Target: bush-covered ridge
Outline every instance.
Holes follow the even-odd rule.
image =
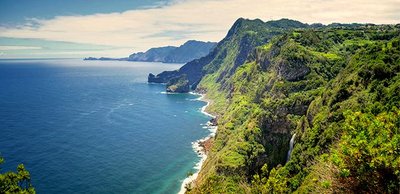
[[[189,191],[195,193],[266,193],[317,192],[364,192],[399,193],[400,184],[400,121],[399,117],[400,99],[400,31],[398,27],[388,25],[340,26],[294,28],[283,33],[278,33],[268,38],[265,44],[252,48],[243,65],[239,65],[230,72],[235,63],[225,57],[220,64],[207,64],[202,71],[206,71],[197,88],[202,91],[207,91],[207,97],[213,101],[209,110],[219,115],[218,122],[219,126],[213,147],[194,187]],[[294,148],[289,161],[286,162],[290,138],[296,133]],[[238,53],[228,51],[226,55],[237,56]],[[240,34],[251,34],[250,27]]]

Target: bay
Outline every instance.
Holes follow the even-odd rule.
[[[182,64],[174,64],[110,61],[84,61],[76,59],[53,59],[51,60],[0,60],[0,152],[7,162],[1,166],[3,171],[14,170],[19,163],[23,163],[31,173],[32,183],[38,193],[177,193],[183,180],[200,159],[192,150],[192,142],[207,136],[210,132],[202,127],[210,119],[199,110],[207,103],[196,100],[199,96],[188,94],[166,94],[164,85],[146,83],[148,72],[157,73],[166,70],[178,69]]]

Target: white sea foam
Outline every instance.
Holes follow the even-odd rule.
[[[200,146],[200,143],[205,141],[209,139],[211,137],[209,136],[191,143],[193,144],[192,145],[193,150],[197,153],[200,159],[200,161],[193,167],[196,171],[196,172],[185,179],[183,180],[180,191],[179,190],[178,194],[184,194],[186,191],[186,186],[188,186],[196,180],[198,176],[200,170],[204,162],[207,158],[207,156],[203,147]]]
[[[217,126],[212,126],[207,129],[211,132],[210,136],[214,137],[217,131],[218,126],[217,128]]]
[[[215,118],[215,116],[205,111],[208,106],[209,106],[210,102],[208,101],[206,101],[204,99],[204,95],[200,95],[202,96],[197,100],[204,101],[207,103],[207,104],[200,109],[202,113],[212,118]]]
[[[166,85],[166,83],[159,83],[147,82],[143,82],[148,84],[151,85]]]
[[[198,98],[190,99],[188,100],[193,101],[204,101],[202,100],[203,96],[203,95],[191,92],[188,92],[193,95],[200,96]]]
[[[196,171],[195,173],[190,176],[189,176],[183,180],[180,191],[179,190],[178,194],[184,194],[186,191],[186,187],[193,183],[197,178],[200,170],[204,162],[207,158],[207,156],[204,149],[200,144],[201,142],[205,142],[206,141],[212,137],[214,137],[217,130],[217,126],[211,126],[211,122],[208,121],[206,124],[201,124],[199,125],[204,125],[202,128],[208,129],[210,132],[209,136],[206,137],[202,139],[196,141],[192,143],[193,150],[197,153],[200,159],[200,161],[193,167]],[[201,112],[206,115],[212,118],[215,118],[215,116],[210,114],[205,111],[207,107],[210,103],[206,100],[207,104],[201,108]],[[189,93],[195,95],[200,95],[200,97],[194,100],[196,100],[204,101],[204,96],[205,95],[191,92]]]
[[[159,93],[163,94],[172,95],[178,95],[183,93],[173,92],[169,92],[163,91]]]
[[[200,96],[201,96],[203,95],[195,92],[189,92],[189,94]]]

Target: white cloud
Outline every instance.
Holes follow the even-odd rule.
[[[346,0],[181,0],[165,6],[140,10],[133,10],[120,13],[100,14],[81,16],[59,16],[49,20],[31,19],[24,25],[13,28],[0,27],[0,37],[29,38],[36,38],[48,40],[104,45],[116,47],[128,47],[133,48],[127,53],[120,53],[119,56],[127,55],[132,51],[141,51],[151,47],[167,45],[178,45],[190,39],[217,41],[221,40],[235,20],[240,17],[267,20],[285,18],[295,19],[310,23],[319,22],[324,24],[335,22],[350,23],[354,22],[367,23],[400,23],[400,0],[354,0],[350,1]]]
[[[1,46],[0,44],[0,51],[5,51],[9,50],[7,51],[16,50],[37,50],[42,49],[42,47],[30,46]]]

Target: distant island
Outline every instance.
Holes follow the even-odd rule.
[[[186,63],[195,59],[203,57],[210,53],[211,50],[215,47],[217,43],[213,42],[206,42],[193,40],[189,40],[182,45],[178,47],[172,46],[168,46],[148,49],[146,52],[140,52],[131,54],[129,57],[122,58],[118,58],[100,57],[101,58],[89,57],[83,59],[85,60],[118,61],[135,61],[152,62],[175,63]]]

